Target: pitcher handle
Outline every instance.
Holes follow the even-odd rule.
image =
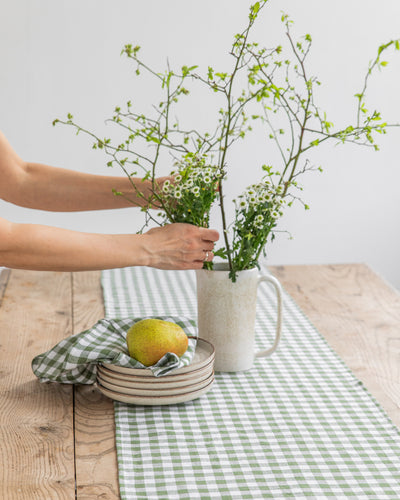
[[[267,276],[261,275],[258,280],[258,285],[264,281],[268,282],[272,284],[276,292],[277,298],[277,317],[275,338],[274,345],[270,348],[265,350],[259,351],[255,354],[255,357],[263,357],[268,356],[274,352],[278,346],[281,337],[282,321],[282,289],[280,284],[278,280],[272,276]]]

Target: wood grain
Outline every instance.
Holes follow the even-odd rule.
[[[383,407],[396,425],[400,427],[400,294],[362,263],[325,266],[290,266],[270,267],[271,272],[275,275],[318,330]]]
[[[0,307],[1,305],[2,299],[6,289],[11,271],[10,269],[5,269],[1,270],[0,268]]]
[[[95,386],[75,386],[75,429],[76,463],[77,500],[101,499],[103,498],[108,500],[119,499],[119,494],[115,440],[114,411],[113,402],[101,394]],[[93,326],[98,320],[104,317],[103,299],[100,283],[100,272],[73,273],[74,332],[78,333]]]
[[[1,444],[0,461],[0,496],[2,500],[73,499],[75,494],[74,473],[72,387],[55,384],[40,384],[31,370],[31,361],[33,357],[45,351],[71,333],[71,287],[70,276],[62,273],[53,273],[49,276],[41,272],[12,271],[4,294],[0,312],[0,440]]]

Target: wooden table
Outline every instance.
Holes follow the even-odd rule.
[[[59,499],[119,499],[112,401],[103,396],[92,386],[73,386],[53,384],[40,384],[31,371],[31,358],[48,349],[65,337],[90,327],[104,314],[99,272],[66,273],[15,271],[4,271],[0,278],[0,499],[48,500]],[[400,427],[400,294],[364,265],[334,265],[330,266],[295,266],[273,267],[272,271],[318,329],[385,409],[395,423]]]

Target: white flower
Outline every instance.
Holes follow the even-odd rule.
[[[170,190],[170,186],[165,183],[164,184],[162,188],[162,191],[167,194],[168,194]]]
[[[192,189],[192,193],[197,197],[200,195],[200,188],[197,186],[196,186]]]
[[[211,183],[211,177],[208,175],[206,175],[203,180],[204,180],[205,183]]]
[[[176,182],[180,182],[182,180],[182,176],[183,175],[179,174],[175,176],[175,180]]]
[[[257,199],[255,196],[251,196],[249,199],[249,203],[252,205],[256,205],[258,200]]]
[[[177,200],[178,199],[182,198],[182,193],[178,188],[177,190],[175,190],[174,196]]]
[[[257,198],[259,203],[262,203],[266,201],[265,198],[265,194],[261,193],[262,194],[258,194]]]

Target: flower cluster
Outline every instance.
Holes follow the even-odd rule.
[[[285,198],[283,197],[284,189],[280,184],[276,186],[268,179],[263,179],[260,183],[249,186],[235,201],[235,219],[233,225],[233,247],[234,253],[232,261],[234,270],[245,269],[257,265],[260,254],[264,249],[268,238],[275,227],[277,223],[277,219],[283,215],[283,211],[285,204]]]
[[[284,198],[282,197],[283,189],[282,185],[275,186],[269,181],[258,183],[250,186],[235,200],[236,215],[240,214],[247,219],[249,218],[252,224],[255,229],[263,229],[265,221],[278,218],[283,215],[283,208],[285,204]]]
[[[209,223],[209,213],[212,205],[218,195],[218,187],[221,177],[220,171],[217,167],[206,164],[205,158],[199,158],[194,155],[188,155],[176,165],[178,169],[171,172],[171,181],[165,181],[162,188],[162,197],[163,207],[165,211],[165,218],[170,222],[182,222],[189,223],[204,227],[208,227]]]

